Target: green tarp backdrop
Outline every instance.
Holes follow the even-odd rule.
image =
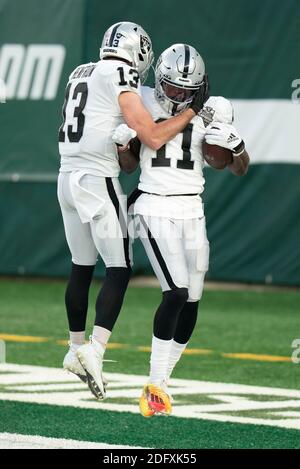
[[[61,110],[67,77],[77,64],[98,59],[98,51],[103,33],[110,24],[123,20],[139,22],[152,37],[156,57],[173,42],[185,42],[194,45],[204,57],[211,82],[211,94],[224,96],[232,100],[235,108],[235,124],[244,137],[252,160],[248,176],[236,178],[228,172],[205,169],[206,187],[204,197],[209,238],[211,244],[210,279],[295,285],[300,283],[300,15],[299,0],[216,0],[185,3],[178,0],[124,1],[107,2],[92,0],[0,0],[0,102],[6,92],[6,102],[0,105],[0,274],[65,276],[69,270],[70,257],[66,246],[61,218],[56,196],[56,177],[58,170],[57,131],[61,121]],[[140,244],[135,243],[135,273],[152,273],[148,261]],[[121,177],[123,187],[128,192],[137,185],[138,174]],[[98,273],[103,274],[103,265],[99,262]]]

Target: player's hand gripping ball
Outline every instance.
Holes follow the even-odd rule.
[[[205,160],[209,165],[215,169],[224,169],[228,164],[232,163],[233,160],[231,151],[217,145],[209,144],[204,140],[202,146],[203,156]]]
[[[207,129],[203,143],[203,157],[209,165],[216,169],[224,169],[227,165],[232,163],[233,159],[232,152],[242,141],[235,128],[230,124],[214,122]]]

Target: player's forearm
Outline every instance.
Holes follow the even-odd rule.
[[[235,175],[238,176],[242,176],[246,174],[248,170],[250,159],[248,154],[246,150],[244,150],[244,151],[241,155],[233,157],[233,162],[229,165],[228,166],[229,170]]]
[[[152,129],[151,134],[140,135],[138,134],[139,137],[142,142],[154,150],[158,150],[160,148],[182,131],[195,116],[195,112],[191,109],[188,109],[179,115],[155,124]],[[142,140],[149,140],[147,142]]]
[[[140,141],[151,149],[156,151],[183,130],[196,114],[192,109],[188,109],[179,115],[158,123],[154,122],[151,115],[144,106],[139,96],[133,93],[125,92],[119,96],[120,108],[126,123],[130,128],[135,130]]]

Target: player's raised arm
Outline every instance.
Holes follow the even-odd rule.
[[[135,130],[140,141],[152,150],[156,151],[182,131],[199,112],[208,96],[208,81],[203,60],[198,52],[189,45],[181,44],[176,44],[164,51],[158,60],[155,71],[156,79],[159,84],[157,92],[157,100],[170,117],[162,122],[155,122],[143,103],[140,94],[140,80],[133,69],[127,70],[123,67],[121,79],[114,82],[114,88],[118,98],[118,103],[125,121],[129,127]],[[170,80],[169,71],[175,64],[177,76],[175,81]]]
[[[201,110],[203,103],[202,89],[195,97],[191,107],[176,116],[159,123],[155,123],[147,110],[143,104],[139,95],[131,92],[124,92],[120,94],[119,99],[120,107],[124,118],[129,127],[135,130],[141,142],[143,143],[153,150],[157,150],[184,129],[186,126],[195,116]]]

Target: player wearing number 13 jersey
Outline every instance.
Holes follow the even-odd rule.
[[[205,103],[203,108],[181,132],[166,144],[156,151],[142,143],[139,154],[141,170],[139,186],[139,195],[134,204],[134,209],[136,228],[154,270],[160,282],[163,293],[162,301],[155,314],[153,331],[149,381],[144,388],[140,401],[141,414],[148,417],[158,413],[170,414],[171,410],[170,395],[166,384],[176,364],[187,345],[196,323],[199,302],[201,298],[205,274],[208,268],[209,252],[202,201],[200,195],[204,189],[202,143],[212,125],[220,128],[221,132],[230,129],[234,138],[238,136],[233,126],[233,109],[231,103],[223,97],[210,97]],[[207,80],[204,63],[200,55],[193,47],[183,44],[175,44],[163,52],[157,63],[155,72],[156,80],[155,89],[142,88],[143,102],[155,120],[169,119],[172,114],[183,111],[190,102],[196,89]],[[217,145],[226,146],[227,142],[223,139]],[[238,163],[233,163],[233,171],[236,172]]]
[[[161,123],[155,123],[150,114],[144,106],[140,96],[141,83],[145,78],[153,59],[151,40],[146,32],[135,23],[123,22],[111,26],[105,33],[100,51],[100,62],[79,65],[71,74],[66,89],[62,124],[59,131],[59,149],[61,157],[61,164],[58,182],[58,197],[62,213],[66,237],[72,257],[72,267],[66,294],[66,307],[68,315],[71,347],[64,361],[64,367],[88,382],[90,389],[99,400],[105,397],[105,387],[102,377],[102,359],[106,345],[121,308],[131,270],[131,259],[127,229],[127,218],[126,201],[119,182],[120,160],[116,146],[112,139],[113,132],[118,125],[125,122],[132,128],[142,142],[155,150],[159,148],[184,128],[200,109],[204,98],[200,95],[195,96],[191,108],[180,115]],[[83,345],[84,341],[89,289],[95,264],[99,253],[106,266],[106,277],[96,303],[96,317],[91,344]]]
[[[124,121],[118,101],[120,93],[127,91],[140,95],[141,89],[138,71],[126,63],[109,60],[102,60],[97,63],[84,64],[77,67],[70,76],[66,91],[64,111],[65,123],[61,128],[59,134],[59,149],[61,157],[61,163],[60,172],[68,172],[83,169],[90,170],[104,177],[119,177],[120,167],[116,153],[115,145],[112,139],[112,133],[115,128]]]

